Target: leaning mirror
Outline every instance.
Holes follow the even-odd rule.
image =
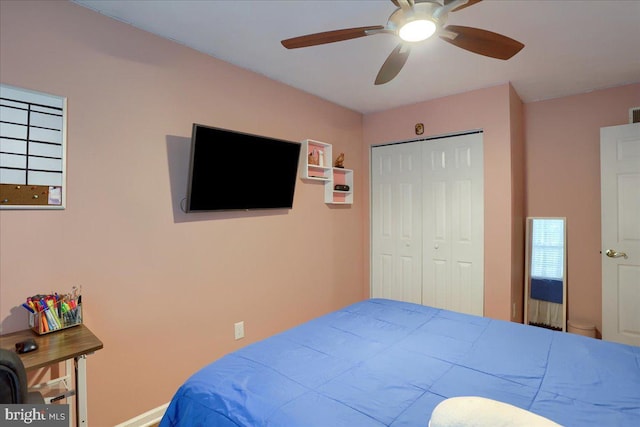
[[[566,218],[545,218],[531,217],[527,219],[526,230],[525,291],[524,309],[525,323],[531,325],[538,326],[560,331],[566,331],[566,297],[567,293],[566,260]]]

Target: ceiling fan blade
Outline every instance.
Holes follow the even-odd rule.
[[[383,64],[375,80],[375,85],[379,85],[387,83],[397,76],[397,75],[403,67],[407,60],[410,52],[410,47],[404,43],[400,43],[394,49]]]
[[[452,12],[458,11],[471,6],[478,3],[483,0],[467,0],[469,1],[465,4],[453,9]],[[445,0],[444,3],[445,6],[455,0]]]
[[[451,38],[446,35],[440,37],[445,41],[463,49],[485,56],[505,60],[511,58],[521,50],[525,45],[506,36],[489,31],[476,28],[461,26],[450,25],[444,28],[445,32],[453,33],[456,36]]]
[[[367,31],[372,30],[379,30],[384,29],[384,26],[379,25],[373,26],[352,28],[337,30],[306,35],[280,41],[286,49],[292,49],[312,46],[330,43],[352,39],[367,36]]]

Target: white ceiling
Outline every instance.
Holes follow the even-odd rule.
[[[640,0],[617,1],[613,0],[487,0],[449,15],[448,24],[472,26],[503,34],[524,43],[526,47],[510,60],[504,61],[480,56],[458,48],[434,37],[413,48],[405,67],[395,79],[384,85],[374,86],[373,82],[380,67],[397,43],[395,37],[383,34],[319,46],[288,50],[279,43],[283,39],[318,32],[344,28],[385,24],[395,7],[390,0],[230,0],[71,0],[77,3],[137,27],[362,113],[374,112],[485,87],[511,82],[523,101],[529,102],[574,94],[640,81]]]

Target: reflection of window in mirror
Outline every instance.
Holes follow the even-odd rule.
[[[526,289],[526,299],[525,303],[526,323],[556,330],[566,330],[566,293],[565,218],[529,218],[527,222],[527,268],[525,285]]]
[[[546,220],[534,219],[534,223],[532,235],[532,248],[531,275],[533,278],[562,280],[564,265],[563,259],[564,245],[564,221],[561,219],[550,219]]]

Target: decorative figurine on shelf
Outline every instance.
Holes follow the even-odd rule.
[[[318,150],[314,149],[313,150],[308,156],[308,164],[311,165],[319,165],[319,154]]]
[[[340,153],[337,157],[335,161],[334,166],[338,168],[344,168],[343,161],[344,163],[344,153]]]

